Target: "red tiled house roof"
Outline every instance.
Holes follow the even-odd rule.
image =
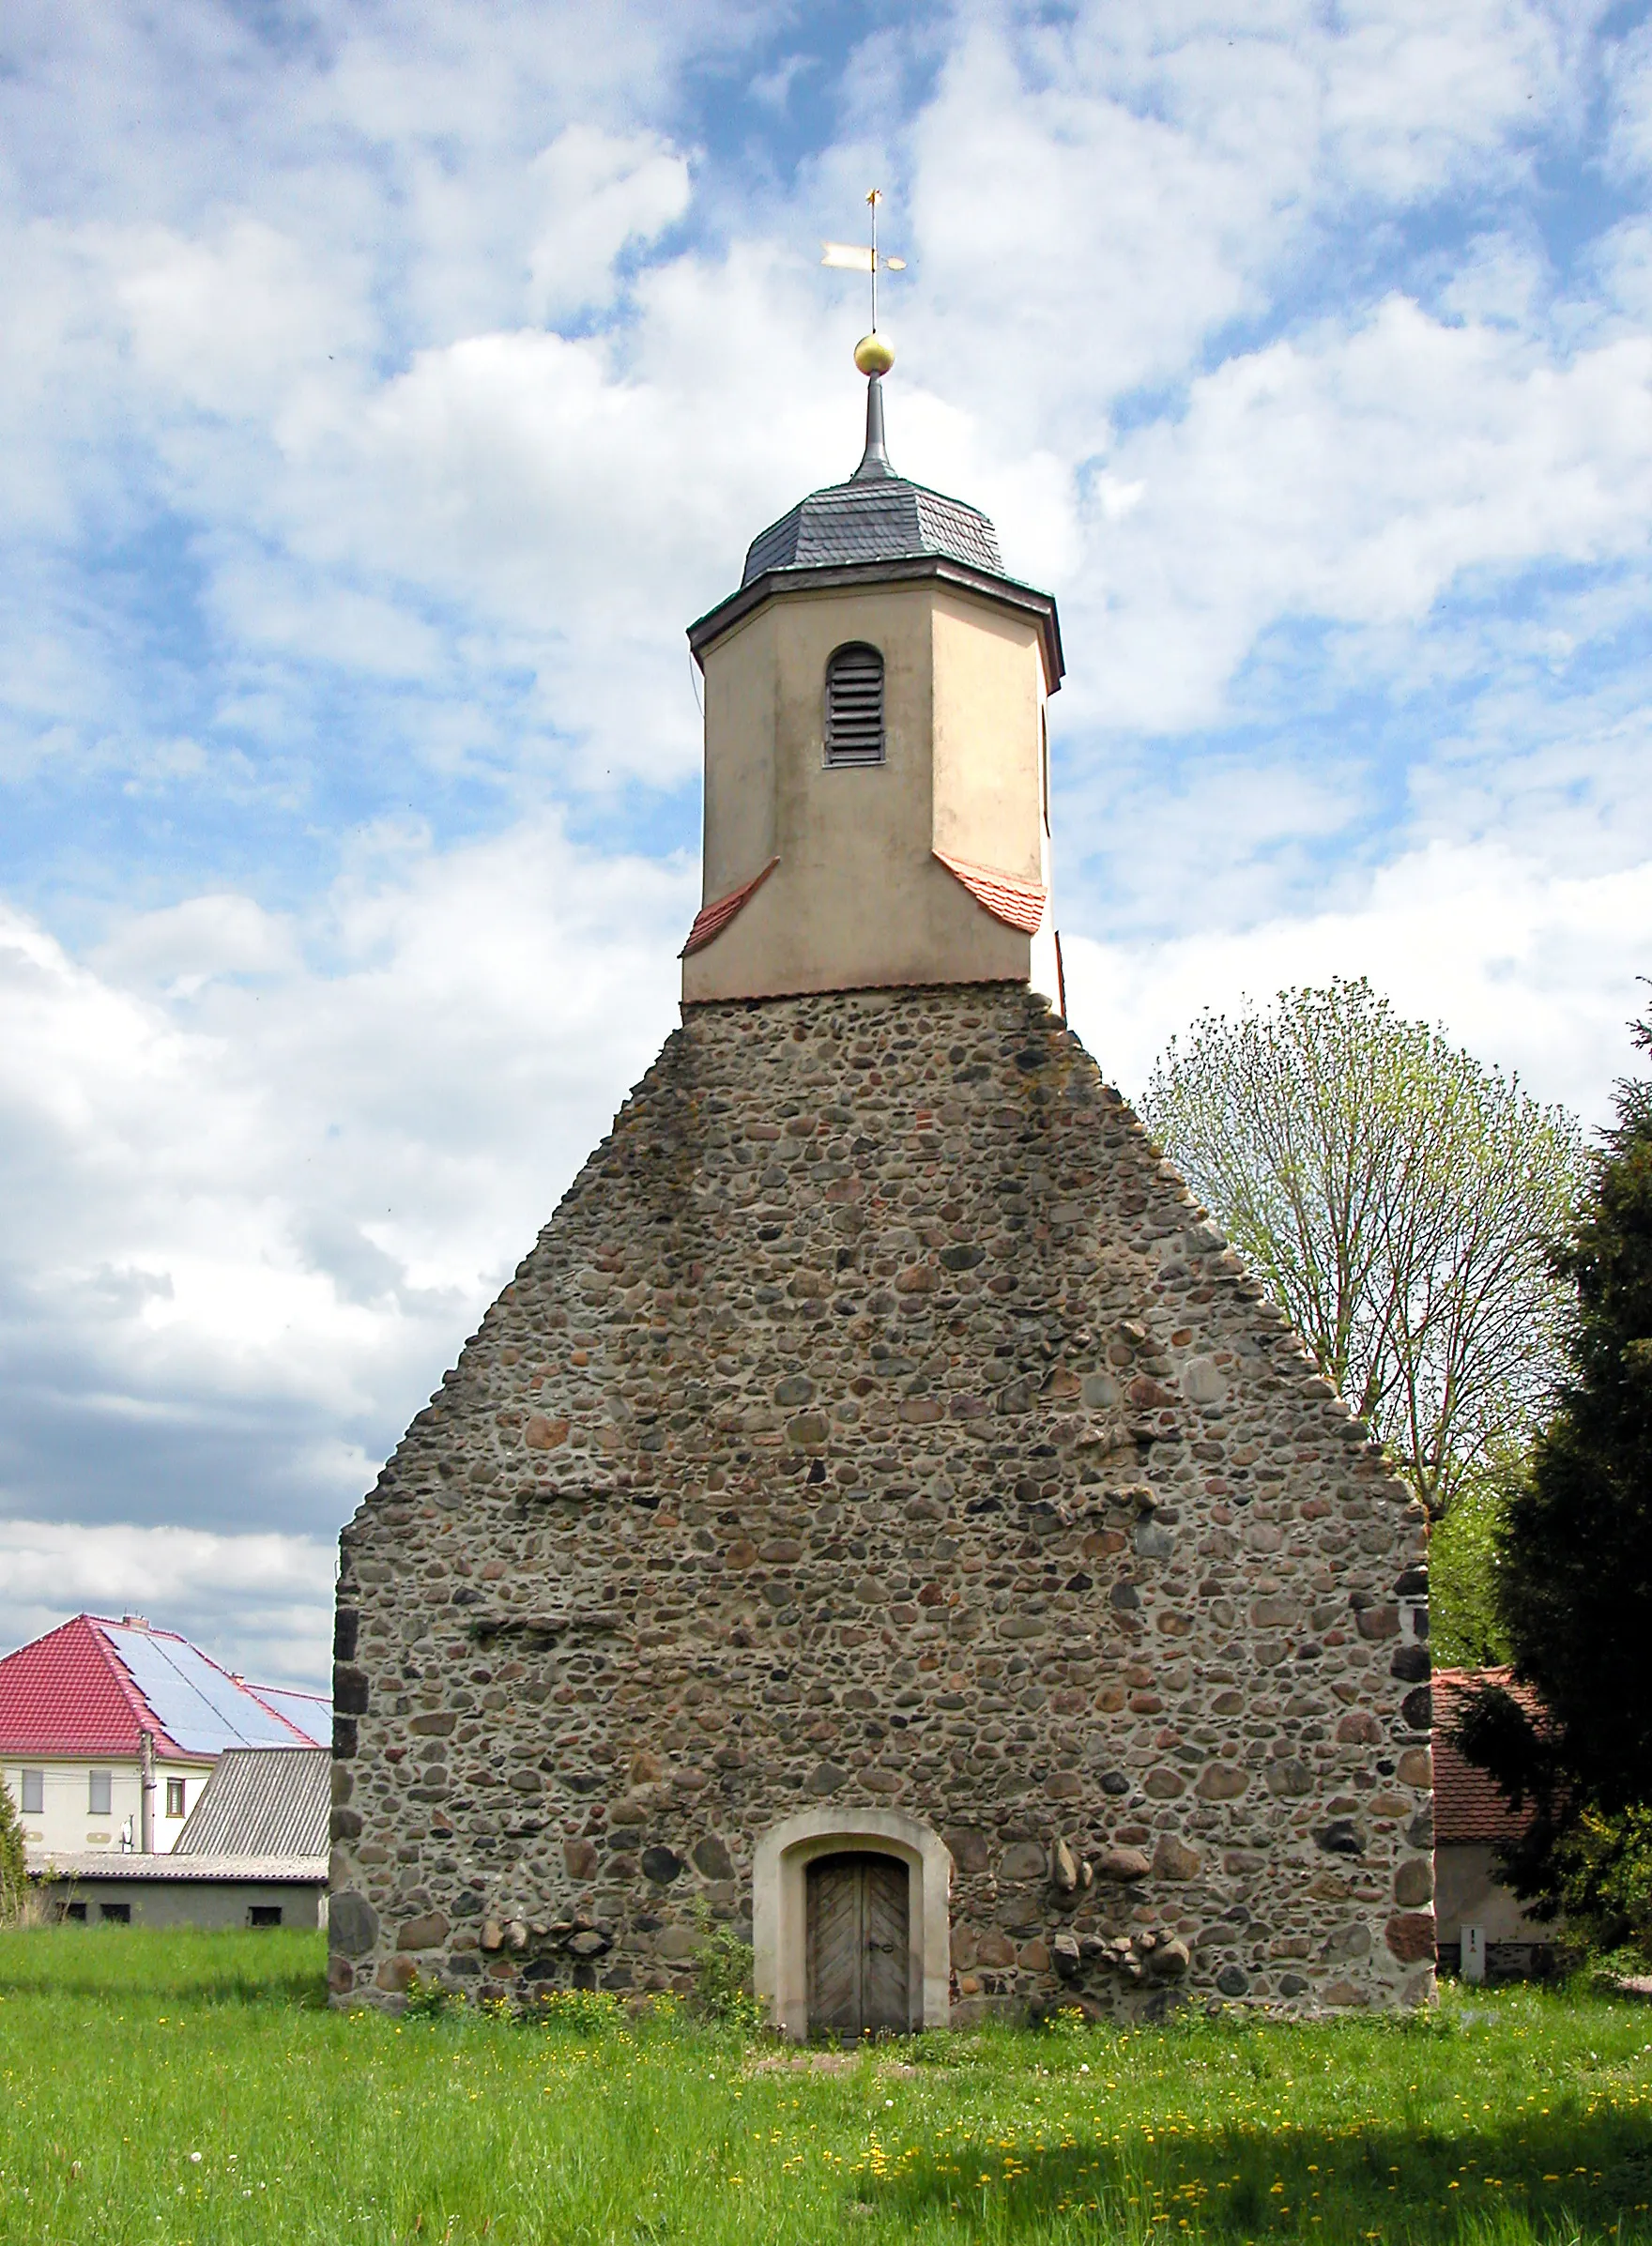
[[[260,1696],[176,1633],[83,1613],[0,1660],[0,1754],[8,1756],[96,1756],[135,1760],[141,1753],[141,1733],[151,1732],[157,1753],[174,1757],[213,1759],[230,1745],[310,1747],[318,1743],[269,1700]]]
[[[1435,1808],[1434,1829],[1435,1844],[1502,1843],[1519,1839],[1529,1826],[1534,1812],[1529,1801],[1519,1812],[1512,1811],[1487,1770],[1468,1762],[1451,1737],[1460,1714],[1462,1696],[1483,1683],[1501,1685],[1535,1719],[1540,1704],[1531,1688],[1516,1685],[1507,1668],[1483,1671],[1435,1671],[1431,1680],[1433,1699],[1432,1751]]]

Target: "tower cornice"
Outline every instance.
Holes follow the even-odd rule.
[[[1065,672],[1056,602],[1052,595],[992,572],[975,569],[944,556],[926,555],[899,559],[832,566],[781,567],[758,574],[690,625],[686,631],[691,651],[699,662],[711,648],[771,602],[840,589],[863,589],[872,586],[937,581],[956,587],[999,606],[1037,619],[1047,694],[1056,692]]]

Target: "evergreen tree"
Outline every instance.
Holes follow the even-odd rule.
[[[1501,1689],[1484,1688],[1466,1706],[1458,1735],[1464,1751],[1492,1773],[1512,1803],[1536,1805],[1536,1826],[1510,1863],[1519,1892],[1554,1902],[1562,1887],[1557,1856],[1585,1817],[1614,1817],[1652,1799],[1652,1695],[1645,1688],[1646,1645],[1652,1639],[1652,1082],[1619,1084],[1616,1124],[1605,1135],[1582,1211],[1554,1263],[1576,1298],[1568,1338],[1568,1371],[1554,1414],[1535,1445],[1529,1476],[1509,1497],[1498,1539],[1497,1604],[1516,1678],[1535,1688],[1545,1715],[1536,1723]],[[1652,1048],[1652,1022],[1635,1026],[1636,1045]]]
[[[19,1916],[25,1888],[24,1843],[20,1815],[4,1780],[0,1779],[0,1924]]]

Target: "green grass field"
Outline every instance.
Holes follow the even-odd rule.
[[[324,2010],[319,1938],[284,1933],[200,1936],[56,1928],[0,1935],[0,2237],[10,2246],[103,2246],[104,2240],[373,2246],[381,2241],[792,2241],[929,2239],[1652,2240],[1652,2007],[1524,1989],[1449,1994],[1430,2018],[1304,2026],[1203,2018],[1128,2034],[973,2033],[807,2059],[665,2019],[590,2036],[477,2018],[420,2023]]]

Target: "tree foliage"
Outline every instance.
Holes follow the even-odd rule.
[[[26,1888],[23,1832],[18,1810],[4,1780],[0,1779],[0,1925],[19,1917]]]
[[[1609,1816],[1586,1807],[1569,1826],[1555,1847],[1552,1883],[1557,1902],[1566,1914],[1569,1931],[1598,1953],[1631,1953],[1627,1960],[1644,1970],[1652,1958],[1652,1807],[1638,1807]]]
[[[1446,1516],[1433,1526],[1430,1540],[1429,1564],[1430,1638],[1433,1661],[1438,1667],[1477,1669],[1507,1663],[1510,1650],[1499,1611],[1499,1538],[1510,1496],[1524,1464],[1517,1460],[1465,1484]]]
[[[1426,1025],[1403,1019],[1362,980],[1280,992],[1268,1013],[1201,1016],[1184,1045],[1173,1040],[1155,1067],[1142,1110],[1148,1123],[1235,1246],[1292,1317],[1328,1379],[1371,1426],[1436,1519],[1504,1453],[1523,1448],[1540,1417],[1558,1369],[1564,1294],[1546,1250],[1567,1221],[1582,1179],[1577,1123],[1563,1108],[1539,1106],[1513,1078],[1482,1065]]]
[[[1522,1891],[1561,1900],[1579,1865],[1622,1857],[1614,1832],[1644,1847],[1645,1832],[1622,1823],[1628,1812],[1652,1803],[1652,1695],[1646,1688],[1646,1647],[1652,1640],[1652,1086],[1642,1080],[1618,1086],[1616,1126],[1604,1135],[1583,1206],[1553,1262],[1575,1293],[1566,1343],[1568,1366],[1557,1409],[1534,1447],[1529,1476],[1510,1499],[1498,1538],[1498,1605],[1517,1679],[1534,1688],[1546,1716],[1534,1723],[1507,1693],[1490,1686],[1466,1704],[1458,1734],[1465,1753],[1491,1770],[1511,1800],[1537,1804],[1537,1825],[1512,1862]],[[1652,1026],[1641,1024],[1636,1043],[1652,1047]],[[1600,1846],[1583,1845],[1593,1828]]]

